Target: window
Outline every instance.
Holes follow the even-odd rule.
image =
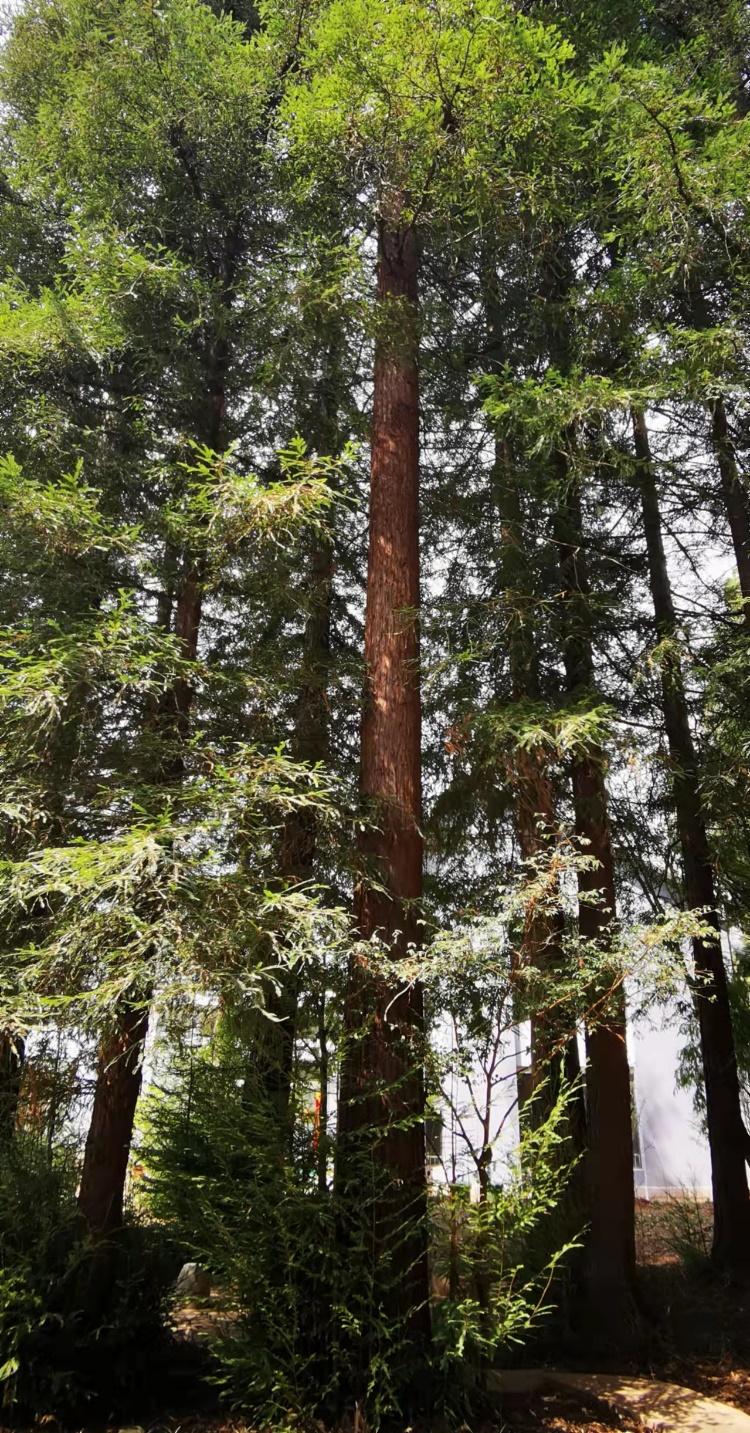
[[[442,1153],[443,1119],[441,1114],[433,1111],[425,1118],[425,1137],[426,1159],[428,1165],[435,1165],[441,1163]]]

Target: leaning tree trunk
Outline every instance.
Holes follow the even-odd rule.
[[[122,1222],[124,1195],[136,1104],[141,1084],[141,1055],[148,1024],[148,1007],[129,1003],[116,1011],[113,1028],[100,1047],[94,1102],[86,1142],[78,1205],[92,1234],[105,1235],[118,1228]]]
[[[586,1249],[586,1282],[591,1313],[610,1326],[631,1310],[635,1277],[635,1215],[631,1095],[624,994],[615,974],[609,975],[604,964],[602,981],[589,993],[596,1007],[587,1020],[586,1039],[587,1063],[589,1230]],[[594,858],[596,866],[578,873],[580,936],[606,958],[616,917],[615,873],[605,777],[606,757],[600,745],[589,743],[572,758],[572,781],[576,833],[585,854]],[[590,588],[585,557],[579,487],[562,452],[559,458],[559,504],[554,521],[564,605],[564,658],[569,694],[584,697],[594,690],[594,666],[590,627]]]
[[[141,1087],[143,1053],[148,1030],[151,987],[148,981],[146,986],[119,1001],[113,1013],[111,1025],[100,1047],[92,1111],[84,1153],[78,1203],[92,1236],[112,1234],[122,1222],[125,1185],[137,1103]],[[203,573],[193,554],[185,553],[174,608],[174,632],[185,660],[193,663],[197,654],[203,603]],[[173,786],[183,778],[182,747],[188,736],[193,689],[188,677],[179,677],[163,701],[156,717],[174,742],[158,776],[166,786]],[[221,446],[225,399],[225,381],[229,356],[226,340],[218,337],[211,348],[205,408],[198,426],[205,445],[217,452]],[[162,612],[169,612],[169,604],[162,604]]]
[[[715,1264],[730,1272],[750,1268],[750,1208],[745,1161],[745,1137],[726,972],[721,947],[714,876],[701,793],[699,764],[690,727],[684,682],[678,651],[678,630],[662,536],[661,514],[644,412],[634,409],[632,417],[644,532],[647,546],[650,585],[657,634],[664,647],[661,662],[662,710],[672,766],[672,793],[682,856],[685,900],[688,908],[701,910],[713,934],[693,940],[694,996],[700,1032],[712,1174],[714,1229],[712,1254]]]
[[[363,942],[378,937],[392,958],[403,957],[419,940],[418,903],[422,895],[421,774],[421,707],[419,661],[419,396],[416,323],[418,252],[414,228],[380,219],[378,255],[378,302],[382,323],[375,354],[365,649],[366,684],[361,736],[361,793],[371,821],[363,852],[375,879],[361,878],[356,901],[357,924]],[[337,1178],[344,1191],[350,1183],[356,1150],[365,1150],[379,1175],[372,1218],[377,1256],[390,1255],[402,1272],[387,1294],[391,1315],[398,1317],[412,1342],[427,1342],[430,1328],[426,1232],[426,1176],[423,1084],[420,1055],[423,1001],[419,984],[384,978],[360,952],[352,962],[346,1011],[347,1049],[342,1073],[339,1126],[343,1141]]]

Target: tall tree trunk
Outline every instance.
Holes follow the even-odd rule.
[[[604,965],[602,984],[590,994],[602,1008],[586,1024],[588,1123],[589,1233],[586,1250],[586,1281],[591,1311],[610,1327],[632,1308],[635,1273],[635,1218],[631,1092],[626,1040],[625,1002],[622,988],[611,980]],[[605,754],[598,745],[590,743],[572,759],[572,780],[576,833],[586,854],[596,859],[596,868],[578,872],[580,937],[596,946],[600,956],[606,958],[616,913],[615,877],[605,777]],[[564,453],[559,454],[559,503],[554,521],[565,613],[564,654],[567,687],[571,695],[587,696],[594,689],[594,667],[590,625],[590,591],[583,540],[580,494],[576,477],[570,473]]]
[[[422,895],[421,772],[421,705],[419,663],[419,394],[416,329],[418,266],[417,238],[412,228],[380,219],[378,242],[378,301],[382,323],[375,354],[365,647],[366,685],[361,736],[361,792],[373,822],[363,846],[377,880],[362,879],[356,899],[357,925],[364,942],[376,935],[396,959],[419,941],[418,903]],[[339,1111],[342,1146],[341,1183],[346,1184],[353,1137],[365,1143],[386,1188],[377,1193],[373,1221],[378,1252],[396,1254],[403,1275],[389,1293],[392,1314],[401,1318],[413,1342],[427,1341],[430,1329],[426,1233],[426,1172],[423,1083],[418,1038],[424,1016],[420,985],[384,979],[358,954],[351,967],[346,1016],[348,1037]]]
[[[501,525],[502,576],[507,613],[506,625],[512,700],[518,703],[540,701],[534,585],[530,575],[523,534],[523,510],[512,453],[506,440],[496,443],[493,485]],[[556,796],[550,770],[549,749],[541,744],[531,747],[519,742],[510,758],[509,775],[514,797],[516,834],[523,862],[534,862],[553,850],[557,825]],[[543,1081],[548,1094],[535,1106],[534,1119],[543,1119],[559,1093],[561,1076],[570,1081],[580,1074],[577,1042],[557,1008],[552,1019],[542,1010],[531,1015],[531,1054],[534,1086]],[[523,936],[523,960],[548,974],[562,967],[563,911],[535,900],[527,914]],[[576,1154],[585,1146],[585,1115],[582,1099],[571,1113],[571,1131]]]
[[[747,1271],[750,1266],[750,1205],[745,1164],[745,1138],[726,972],[721,948],[720,927],[706,821],[701,799],[700,770],[690,726],[682,670],[678,652],[678,630],[662,536],[661,515],[645,415],[634,409],[632,419],[644,532],[647,546],[650,586],[658,638],[666,646],[661,658],[661,684],[663,713],[672,766],[672,791],[682,856],[685,901],[688,907],[701,909],[714,934],[693,940],[694,994],[700,1032],[712,1174],[714,1218],[713,1259],[725,1271]]]
[[[151,985],[121,999],[113,1013],[111,1026],[100,1047],[92,1112],[87,1135],[78,1198],[79,1207],[93,1236],[112,1234],[122,1222],[125,1185],[137,1103],[141,1087],[143,1053],[149,1025],[149,1005],[152,993]],[[174,608],[174,632],[180,643],[185,660],[192,663],[197,655],[203,600],[203,577],[200,564],[191,553],[185,553]],[[211,450],[220,451],[225,401],[225,383],[229,354],[225,338],[217,337],[209,347],[206,395],[199,423],[200,438]],[[172,786],[183,778],[181,746],[188,734],[193,688],[188,678],[180,676],[168,694],[158,715],[175,738],[175,750],[167,756],[159,776],[164,784]],[[162,604],[162,615],[169,613],[169,607]]]

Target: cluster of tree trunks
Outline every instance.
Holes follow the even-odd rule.
[[[411,977],[407,957],[420,946],[423,861],[421,776],[418,289],[419,247],[415,229],[397,217],[379,217],[377,291],[380,324],[375,351],[364,657],[366,677],[361,730],[361,795],[368,818],[355,911],[360,943],[352,959],[346,1005],[345,1055],[341,1082],[339,1187],[345,1192],[358,1175],[364,1145],[379,1171],[373,1229],[378,1252],[400,1245],[401,1276],[390,1287],[391,1306],[415,1341],[430,1340],[424,1094],[420,1057],[424,1005],[419,982]],[[663,542],[658,490],[645,416],[634,408],[632,428],[655,629],[660,645],[661,696],[687,907],[704,910],[709,932],[693,939],[694,995],[701,1039],[714,1198],[714,1259],[733,1272],[750,1267],[750,1213],[740,1092],[707,822],[678,646],[678,628]],[[632,1118],[623,993],[608,957],[618,915],[604,750],[593,738],[573,753],[569,767],[576,836],[590,863],[579,872],[579,935],[599,956],[602,974],[589,991],[585,1110],[580,1106],[575,1139],[585,1150],[588,1217],[586,1278],[591,1309],[603,1320],[621,1322],[632,1306],[635,1270]],[[152,991],[147,984],[119,1001],[102,1039],[79,1193],[79,1208],[93,1236],[111,1235],[120,1225]],[[572,430],[554,460],[553,537],[558,559],[563,662],[568,696],[583,701],[595,694],[596,674],[579,479],[569,458],[577,437]],[[533,590],[524,543],[523,503],[513,451],[505,438],[496,444],[493,483],[502,548],[502,574],[510,617],[507,643],[513,701],[541,701]],[[330,663],[333,549],[330,537],[316,536],[310,546],[309,598],[293,753],[301,761],[324,761],[328,750],[327,680]],[[558,797],[543,748],[518,748],[509,771],[519,849],[526,864],[545,858],[558,824]],[[750,625],[750,516],[722,397],[710,402],[710,434],[737,563],[745,624]],[[258,1065],[265,1089],[284,1123],[288,1120],[299,988],[292,968],[281,979],[265,1041],[258,1040]],[[205,581],[199,556],[184,551],[176,584],[160,604],[160,621],[175,634],[188,663],[198,656]],[[301,811],[288,817],[279,849],[280,879],[303,884],[314,876],[318,833],[315,815]],[[218,336],[209,347],[206,414],[199,437],[213,451],[221,451],[229,348]],[[193,691],[189,679],[179,679],[159,711],[174,741],[165,783],[182,779],[181,745],[189,735]],[[577,1078],[577,1043],[540,1018],[533,1025],[533,1059],[538,1068]],[[525,957],[548,973],[563,965],[561,916],[530,915],[524,939]],[[0,1038],[0,1140],[13,1132],[23,1059],[23,1042]],[[500,322],[490,294],[487,323],[495,336]],[[332,425],[322,421],[321,446],[333,438]],[[327,1183],[324,1153],[319,1182]],[[325,1051],[325,1010],[320,1037]]]

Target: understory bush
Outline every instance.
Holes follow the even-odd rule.
[[[688,1273],[701,1273],[710,1267],[712,1232],[712,1219],[706,1208],[706,1202],[700,1200],[694,1189],[684,1189],[679,1196],[672,1196],[664,1204],[662,1210],[662,1225],[665,1244],[677,1256]]]
[[[482,1391],[482,1374],[503,1347],[519,1342],[545,1309],[550,1281],[566,1249],[560,1248],[540,1266],[524,1268],[524,1245],[554,1206],[567,1176],[560,1166],[557,1128],[565,1111],[562,1099],[544,1124],[524,1137],[519,1163],[503,1188],[492,1189],[480,1203],[471,1202],[467,1189],[433,1186],[425,1208],[409,1208],[404,1191],[387,1184],[367,1141],[359,1152],[347,1151],[347,1180],[321,1182],[316,1129],[290,1143],[288,1126],[248,1072],[203,1055],[167,1093],[150,1096],[142,1156],[145,1164],[144,1197],[150,1213],[173,1228],[189,1256],[208,1268],[222,1304],[212,1339],[216,1378],[228,1403],[268,1425],[280,1427],[307,1417],[330,1423],[357,1408],[370,1427],[407,1414],[424,1401],[462,1418]],[[433,1277],[433,1336],[429,1390],[424,1387],[424,1361],[413,1343],[420,1310],[403,1306],[410,1259],[419,1243],[420,1223],[425,1220]],[[397,1211],[386,1238],[377,1239],[376,1212],[389,1202]],[[331,1147],[331,1174],[338,1152]]]
[[[143,1398],[144,1382],[154,1367],[163,1339],[165,1301],[180,1258],[164,1231],[130,1221],[113,1242],[94,1245],[85,1232],[75,1201],[77,1169],[69,1155],[19,1133],[4,1151],[0,1166],[0,1373],[3,1407],[7,1416],[32,1412],[66,1417],[92,1407],[105,1414],[125,1406],[134,1388]]]

